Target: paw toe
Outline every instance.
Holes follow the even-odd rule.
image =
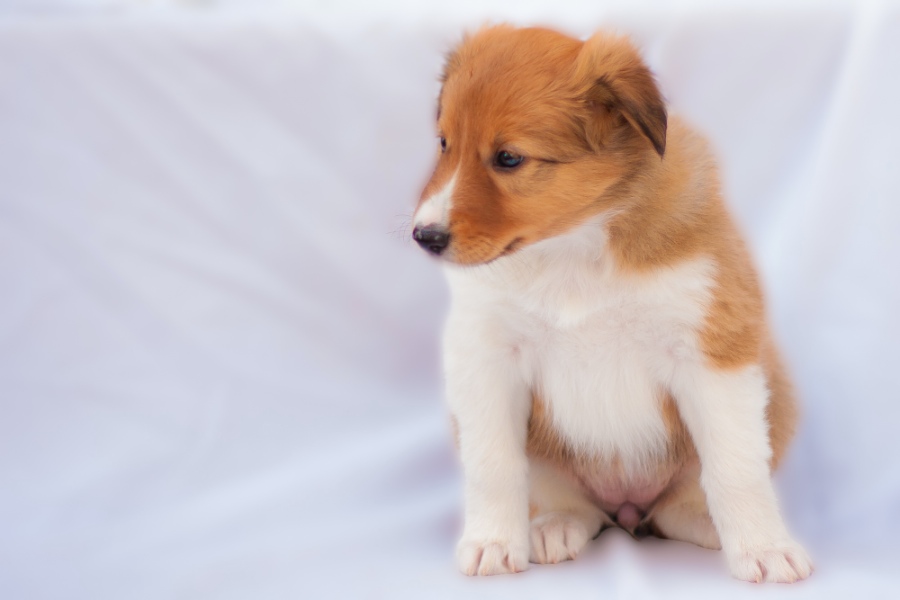
[[[586,528],[583,523],[574,516],[562,513],[551,513],[541,516],[532,521],[530,536],[531,540],[531,547],[530,560],[535,563],[542,564],[553,564],[575,558],[588,541],[589,536]]]
[[[458,557],[460,569],[464,574],[471,576],[485,576],[520,572],[527,569],[529,563],[525,559],[526,553],[524,549],[518,549],[512,544],[506,542],[478,541],[462,541],[458,549]]]
[[[759,549],[745,550],[731,560],[732,573],[736,578],[757,583],[765,582],[791,583],[804,579],[810,575],[813,569],[812,563],[804,549],[795,543],[787,543]]]

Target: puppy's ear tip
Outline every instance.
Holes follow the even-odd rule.
[[[665,154],[667,137],[667,115],[665,108],[661,108],[661,115],[657,117],[656,123],[658,127],[657,131],[652,131],[650,126],[643,124],[644,133],[651,142],[658,155],[662,158]]]

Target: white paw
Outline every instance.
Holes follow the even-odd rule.
[[[524,543],[517,544],[506,541],[480,540],[470,540],[465,538],[458,544],[457,553],[460,568],[463,573],[470,576],[479,575],[483,576],[521,572],[528,569],[528,546]]]
[[[531,544],[530,561],[539,564],[553,564],[567,560],[574,559],[586,544],[590,537],[589,533],[583,522],[571,514],[559,512],[552,512],[535,518],[531,523],[530,534]]]
[[[728,562],[733,576],[742,580],[759,583],[765,581],[769,582],[790,583],[804,579],[810,575],[813,569],[812,562],[804,549],[794,541],[790,540],[761,548],[747,549],[730,554]]]

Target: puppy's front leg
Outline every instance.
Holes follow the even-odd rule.
[[[517,355],[511,344],[504,344],[502,335],[493,324],[450,316],[445,336],[444,353],[448,401],[457,426],[459,449],[464,472],[465,518],[464,532],[457,549],[460,568],[466,575],[488,575],[519,572],[528,568],[529,555],[528,486],[528,469],[525,447],[530,406],[530,396],[517,362]]]
[[[710,515],[717,530],[732,574],[737,578],[749,581],[791,582],[805,578],[811,573],[812,564],[804,549],[790,537],[779,511],[769,468],[771,453],[766,416],[768,389],[762,369],[756,365],[730,371],[714,369],[704,364],[680,365],[673,378],[672,387],[682,417],[694,441],[701,463],[701,485],[706,495]]]

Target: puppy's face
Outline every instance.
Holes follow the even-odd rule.
[[[658,160],[664,151],[666,114],[653,78],[629,43],[619,38],[600,37],[584,43],[545,29],[488,28],[465,40],[447,60],[438,110],[439,157],[437,167],[423,192],[414,219],[414,238],[429,252],[456,263],[468,265],[484,264],[534,242],[560,234],[610,207],[610,191],[618,182],[639,172],[645,160]]]

